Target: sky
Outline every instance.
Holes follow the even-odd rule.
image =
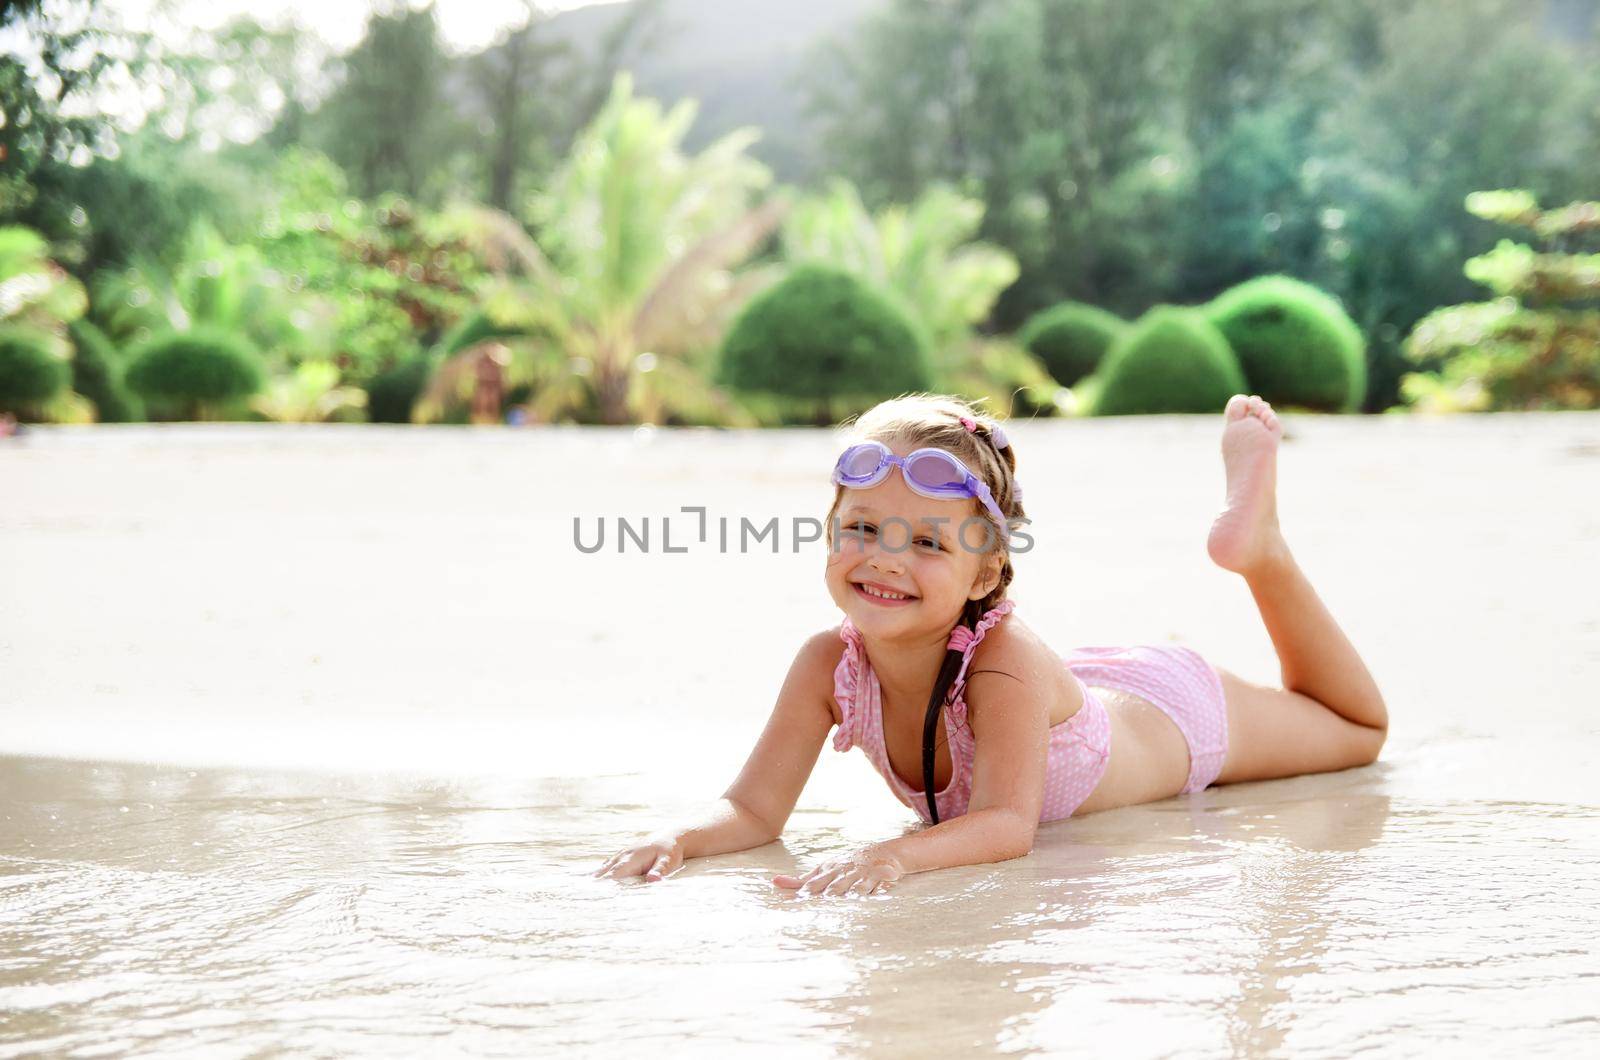
[[[151,29],[162,35],[180,38],[195,29],[210,29],[242,14],[250,14],[267,25],[293,21],[316,32],[336,51],[345,51],[358,42],[375,0],[226,0],[105,0],[103,7],[120,15],[130,29]],[[435,5],[442,37],[453,52],[476,50],[490,43],[501,29],[520,22],[526,10],[525,0],[441,0]],[[543,0],[539,6],[551,12],[589,5],[604,0]],[[424,0],[411,0],[410,7],[424,7]]]
[[[330,53],[346,52],[361,40],[367,19],[374,8],[393,6],[384,0],[104,0],[98,8],[126,30],[151,33],[177,50],[243,14],[271,28],[294,23],[321,38]],[[457,53],[476,51],[493,42],[498,33],[525,20],[529,0],[436,0],[435,11],[446,50]],[[126,69],[113,69],[101,77],[92,93],[65,101],[63,113],[104,115],[128,132],[140,126],[163,99],[171,100],[170,86],[135,81]],[[214,149],[226,139],[245,143],[259,134],[283,101],[275,86],[267,86],[276,97],[247,113],[167,117],[178,125],[165,131],[176,137],[186,120],[192,120],[206,149]],[[41,64],[39,47],[18,25],[0,30],[0,51],[22,57],[41,81],[54,78]],[[540,0],[539,8],[550,13],[616,0]],[[316,77],[318,65],[315,49],[307,49],[307,71],[296,71],[296,76]],[[86,164],[92,155],[82,146],[73,154],[73,164]],[[403,0],[415,9],[425,6],[428,0]],[[45,14],[50,17],[51,4],[45,3]]]

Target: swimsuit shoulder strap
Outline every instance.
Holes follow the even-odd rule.
[[[839,634],[844,643],[844,650],[834,672],[834,695],[840,709],[842,720],[835,730],[832,743],[836,751],[848,751],[862,736],[861,728],[863,713],[858,707],[857,701],[864,686],[863,666],[866,656],[861,635],[847,617],[841,624]]]
[[[966,706],[964,698],[966,676],[977,646],[983,639],[986,633],[1015,608],[1015,601],[1005,600],[988,611],[972,629],[959,625],[952,631],[949,647],[961,650],[964,656],[946,701],[946,706],[955,721],[964,725],[966,720]]]

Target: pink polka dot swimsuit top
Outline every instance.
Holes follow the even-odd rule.
[[[917,813],[925,822],[931,822],[924,792],[910,788],[893,770],[884,739],[881,690],[866,653],[862,635],[847,617],[839,630],[846,647],[835,671],[835,698],[843,716],[832,741],[837,752],[860,746],[899,800]],[[1069,817],[1093,791],[1105,773],[1110,747],[1110,721],[1105,705],[1073,674],[1083,691],[1083,705],[1078,712],[1050,729],[1043,800],[1040,822]],[[1006,600],[987,612],[973,629],[958,625],[952,632],[949,645],[964,655],[942,713],[948,736],[953,771],[946,787],[934,796],[942,822],[967,812],[973,784],[974,737],[968,723],[964,694],[968,669],[977,646],[988,631],[1014,609],[1014,601]]]

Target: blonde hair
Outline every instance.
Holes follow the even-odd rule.
[[[893,447],[919,448],[929,446],[951,451],[988,486],[1000,511],[1012,526],[1026,519],[1015,474],[1016,462],[1014,442],[1002,447],[995,445],[998,420],[964,399],[952,395],[909,393],[883,402],[840,425],[843,446],[871,440]],[[924,792],[933,824],[939,822],[934,777],[936,734],[942,731],[939,720],[963,657],[962,651],[951,647],[942,662],[925,716],[923,751]],[[981,600],[968,600],[956,623],[973,628],[985,613],[1004,600],[1014,572],[1004,529],[994,525],[993,515],[976,499],[972,500],[978,514],[995,528],[989,539],[1003,552],[1000,574],[995,586]],[[846,486],[837,485],[825,523],[829,552],[834,548],[833,523]],[[968,431],[962,418],[972,420],[976,430]]]

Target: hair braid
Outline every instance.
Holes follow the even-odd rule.
[[[904,442],[915,447],[934,446],[955,453],[988,485],[997,506],[1011,526],[1027,521],[1015,475],[1016,463],[1014,444],[998,445],[995,437],[996,420],[961,398],[946,395],[910,394],[881,403],[846,425],[859,440],[874,439],[887,443]],[[963,652],[949,648],[941,664],[925,715],[922,754],[924,792],[932,823],[939,824],[934,775],[936,740],[942,712],[963,658]],[[956,623],[974,631],[982,616],[1003,601],[1014,576],[1005,529],[996,526],[994,538],[1003,553],[997,582],[983,598],[966,601]],[[832,548],[832,523],[845,487],[839,486],[827,519],[828,544]],[[992,524],[993,516],[979,506],[981,515]],[[968,431],[963,420],[973,421],[976,430]]]

